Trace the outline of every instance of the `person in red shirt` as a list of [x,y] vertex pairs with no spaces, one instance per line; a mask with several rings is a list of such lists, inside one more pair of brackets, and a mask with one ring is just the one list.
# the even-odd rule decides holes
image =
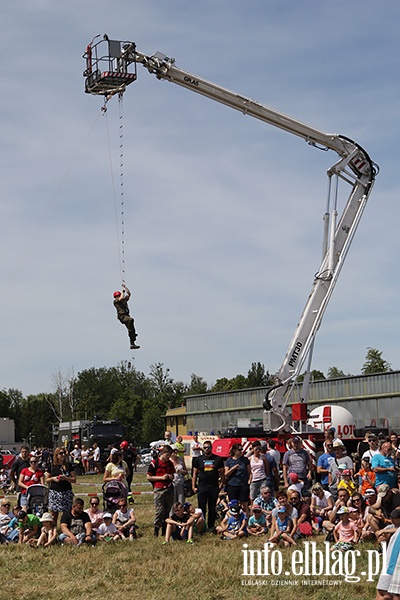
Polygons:
[[38,469],[38,458],[32,455],[29,460],[29,467],[23,469],[20,474],[18,484],[21,490],[20,505],[22,507],[27,506],[27,491],[30,486],[36,484],[44,484],[44,473]]
[[162,528],[162,534],[165,535],[166,527],[166,520],[169,516],[173,504],[174,496],[174,492],[173,481],[175,473],[175,468],[173,463],[170,459],[173,451],[172,447],[168,445],[164,445],[160,452],[159,456],[153,459],[150,463],[147,474],[147,480],[153,484],[155,509],[154,532],[154,537],[158,536],[160,528]]

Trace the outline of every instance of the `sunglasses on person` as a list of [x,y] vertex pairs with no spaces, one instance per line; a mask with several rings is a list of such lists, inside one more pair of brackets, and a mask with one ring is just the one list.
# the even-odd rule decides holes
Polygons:
[[203,446],[203,449],[206,450],[211,450],[212,446],[211,448],[211,445],[206,445],[208,446]]
[[65,452],[59,452],[59,456],[62,456],[66,454]]
[[99,504],[99,502],[91,502],[90,504],[93,506],[98,506]]
[[117,505],[121,508],[123,508],[127,506],[126,503],[122,503],[124,504],[119,504]]
[[2,506],[8,506],[9,508],[10,504],[11,503],[3,503]]
[[30,464],[34,464],[38,462],[37,460],[30,460],[30,462],[29,460]]

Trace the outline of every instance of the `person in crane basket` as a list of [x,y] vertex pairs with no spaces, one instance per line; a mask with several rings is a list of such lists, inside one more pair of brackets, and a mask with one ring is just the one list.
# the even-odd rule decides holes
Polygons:
[[135,343],[137,336],[134,324],[134,320],[132,316],[130,316],[129,311],[128,302],[131,296],[131,292],[123,282],[122,286],[123,290],[122,292],[118,291],[114,291],[114,299],[113,303],[116,309],[117,313],[117,318],[121,323],[125,325],[128,330],[128,333],[130,341],[130,349],[138,349],[141,347]]

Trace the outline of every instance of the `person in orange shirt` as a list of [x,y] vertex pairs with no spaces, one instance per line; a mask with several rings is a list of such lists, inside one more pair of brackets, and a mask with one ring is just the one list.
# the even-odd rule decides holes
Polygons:
[[362,459],[361,465],[361,469],[354,475],[359,477],[359,486],[358,491],[364,496],[366,491],[369,489],[374,489],[375,485],[376,475],[374,471],[372,470],[369,458],[366,457]]

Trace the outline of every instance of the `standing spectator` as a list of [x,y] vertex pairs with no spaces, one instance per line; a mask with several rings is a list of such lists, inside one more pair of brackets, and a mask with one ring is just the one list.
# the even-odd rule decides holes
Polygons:
[[10,477],[11,483],[15,488],[18,493],[20,490],[18,483],[20,474],[23,469],[29,467],[29,450],[28,446],[24,445],[20,447],[20,454],[14,462],[11,469],[10,473]]
[[185,453],[185,446],[183,442],[183,439],[181,435],[177,435],[176,441],[173,446],[173,449],[177,450],[178,456],[184,463]]
[[175,471],[173,482],[174,492],[174,504],[179,502],[183,505],[185,501],[184,484],[184,479],[187,474],[188,473],[183,460],[180,457],[177,449],[175,447],[170,458],[174,465]]
[[46,484],[50,484],[49,491],[49,509],[52,514],[55,526],[57,527],[58,513],[70,510],[72,506],[73,496],[72,484],[77,482],[73,464],[67,462],[66,448],[56,448],[53,458],[53,466],[50,472],[46,476]]
[[269,465],[266,456],[261,454],[261,443],[257,440],[252,443],[253,454],[250,457],[251,478],[250,491],[250,501],[253,502],[255,498],[259,495],[261,487],[267,485],[267,479],[269,476]]
[[62,543],[80,546],[82,543],[95,545],[96,541],[96,536],[93,534],[92,529],[91,521],[88,514],[84,512],[84,501],[80,498],[75,498],[73,502],[71,510],[64,511],[60,522],[61,530],[60,540]]
[[329,480],[328,476],[329,472],[329,467],[331,462],[335,457],[333,450],[333,442],[330,440],[325,440],[325,450],[319,457],[317,463],[317,475],[319,476],[319,480],[323,489],[328,491],[329,485]]
[[357,446],[357,453],[360,457],[361,458],[365,452],[369,450],[369,445],[368,441],[370,436],[374,432],[368,431],[366,431],[364,435],[364,439],[359,442]]
[[127,491],[128,488],[127,481],[127,477],[129,473],[128,465],[122,458],[122,453],[116,449],[110,452],[110,462],[107,463],[104,473],[103,478],[104,482],[115,480],[120,481],[125,487]]
[[272,456],[276,464],[276,467],[279,474],[280,466],[281,456],[279,451],[276,448],[276,443],[274,439],[270,439],[267,443],[268,447],[266,454]]
[[135,457],[131,447],[128,441],[123,440],[120,445],[120,449],[122,454],[122,458],[128,466],[129,473],[126,478],[128,491],[129,492],[131,491],[131,487],[133,475],[134,466],[135,462]]
[[299,479],[304,482],[304,486],[306,490],[310,485],[312,480],[312,475],[311,471],[312,467],[310,457],[307,451],[302,446],[302,439],[298,436],[294,436],[292,439],[293,448],[285,452],[283,459],[283,476],[285,488],[288,488],[290,484],[287,476],[291,473],[296,473]]
[[239,501],[244,512],[247,516],[248,510],[250,485],[252,477],[252,473],[249,459],[243,455],[243,448],[242,444],[236,443],[232,445],[230,452],[230,457],[226,460],[225,467],[225,478],[227,482],[227,490],[229,501],[235,500]]
[[397,476],[394,459],[391,455],[391,443],[384,441],[381,445],[379,452],[372,457],[371,466],[376,475],[376,480],[375,485],[377,488],[382,484],[386,484],[391,488],[397,487]]
[[81,458],[82,462],[83,474],[86,474],[89,470],[89,460],[90,450],[84,445],[82,445],[81,452]]
[[378,443],[378,439],[376,435],[374,434],[370,434],[368,441],[369,448],[362,454],[361,459],[368,458],[371,463],[373,456],[377,454],[379,452]]
[[203,443],[203,455],[193,458],[193,473],[192,480],[193,492],[198,494],[198,505],[206,518],[208,508],[207,522],[209,530],[214,531],[216,516],[216,506],[220,489],[224,486],[224,464],[222,458],[212,453],[212,442],[208,440]]
[[329,490],[333,497],[334,501],[336,501],[338,497],[338,489],[337,487],[341,477],[341,470],[345,469],[349,469],[352,475],[354,471],[354,467],[352,459],[349,456],[345,455],[345,446],[341,440],[337,439],[333,444],[333,449],[335,457],[330,463],[328,476],[329,486]]
[[198,439],[198,435],[194,433],[193,437],[193,441],[191,443],[191,448],[192,464],[193,462],[193,458],[195,458],[201,456],[201,451],[202,447],[201,444]]
[[30,456],[29,461],[29,467],[23,469],[20,474],[18,482],[18,485],[21,490],[20,501],[21,507],[27,507],[27,491],[29,486],[36,484],[44,484],[44,473],[38,469],[38,458],[34,456]]
[[92,526],[92,532],[96,535],[98,527],[103,523],[103,511],[99,510],[99,505],[100,501],[98,496],[94,496],[90,498],[90,508],[85,511],[89,516]]
[[155,509],[154,532],[154,536],[157,537],[161,528],[164,536],[166,529],[166,522],[173,504],[174,493],[173,482],[175,471],[174,465],[170,459],[172,452],[172,447],[165,443],[160,452],[160,456],[153,459],[150,463],[147,474],[147,480],[153,484]]
[[93,445],[93,456],[94,470],[98,473],[102,473],[101,456],[100,448],[96,442]]

